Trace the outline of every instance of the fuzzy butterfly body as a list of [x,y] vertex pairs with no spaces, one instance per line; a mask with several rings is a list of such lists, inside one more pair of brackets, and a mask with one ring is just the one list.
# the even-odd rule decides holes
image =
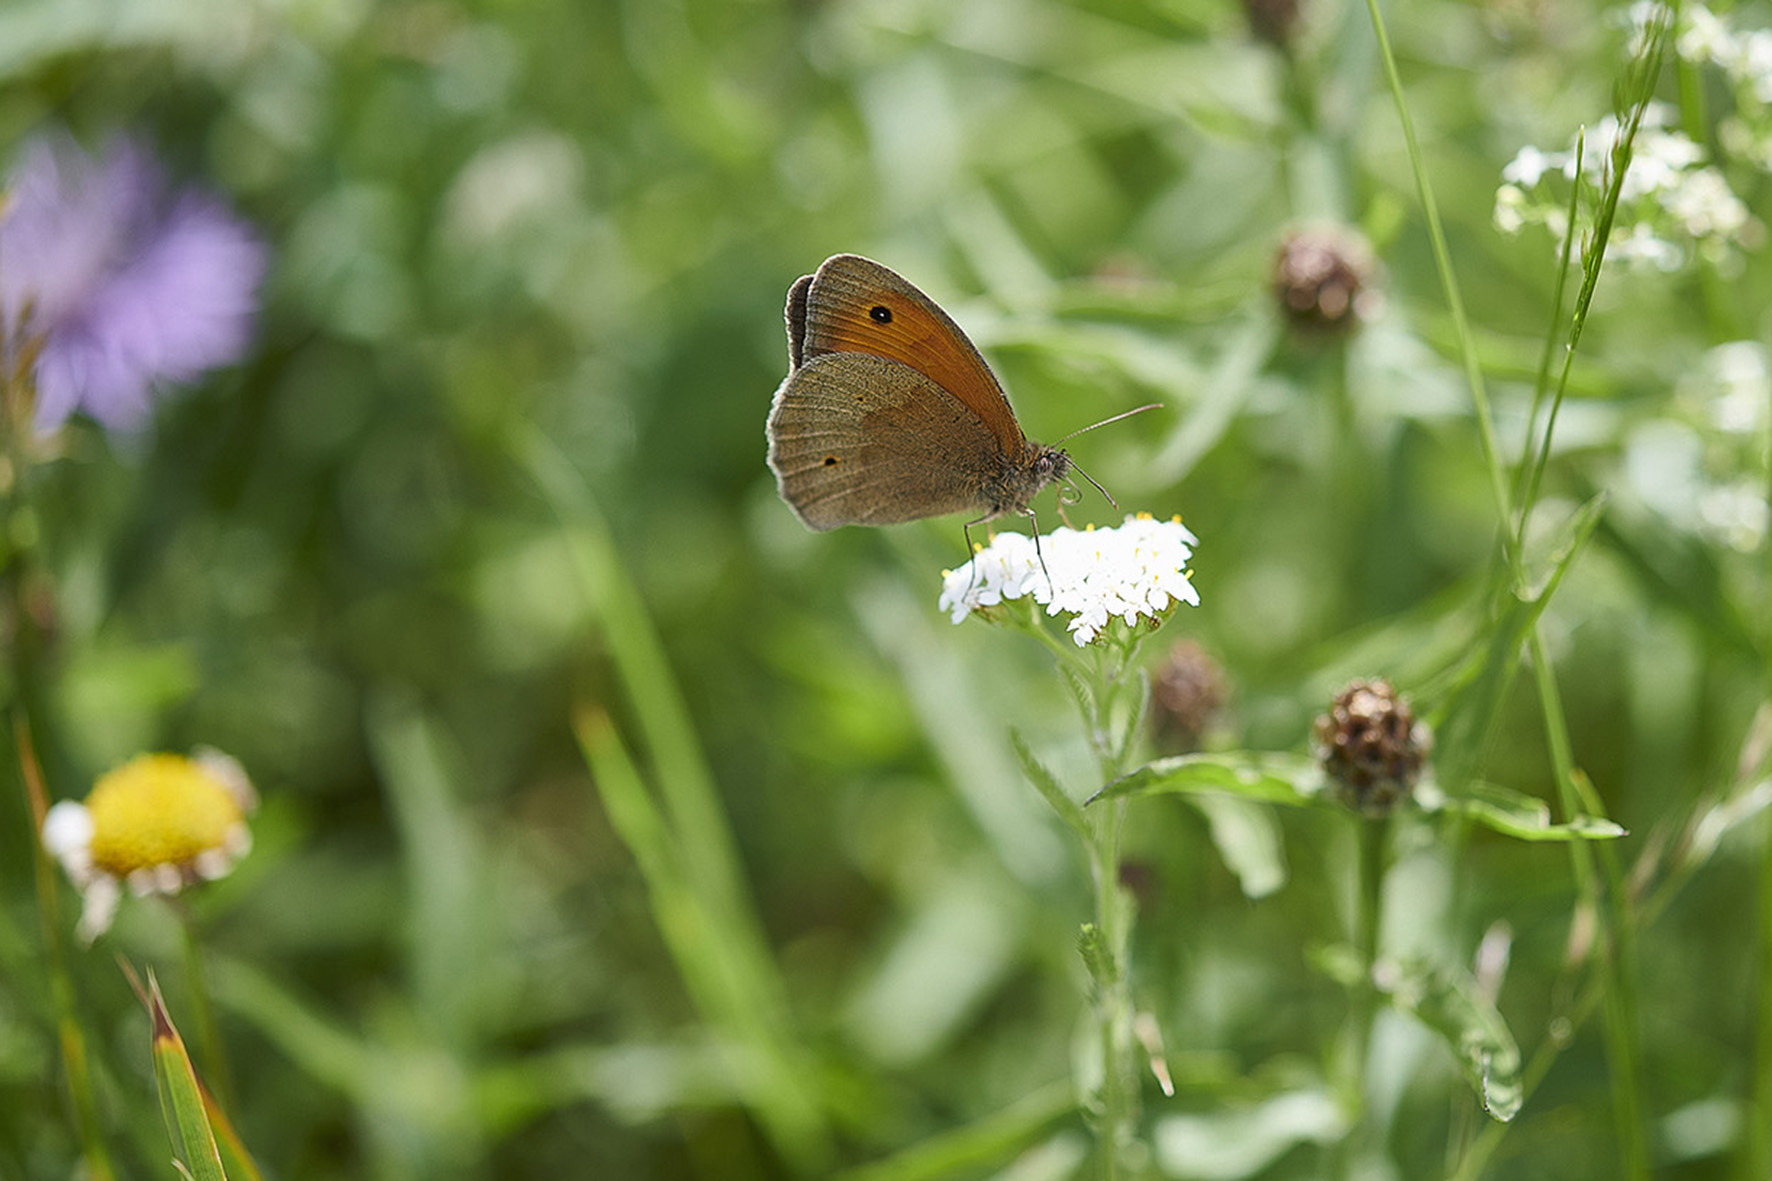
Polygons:
[[1032,515],[1028,505],[1038,491],[1067,474],[1071,464],[1066,452],[1031,441],[1022,433],[1004,391],[978,351],[940,307],[902,277],[879,263],[854,255],[835,255],[790,288],[785,309],[791,371],[776,392],[767,423],[768,459],[781,495],[808,527],[822,531],[848,524],[881,525],[961,512],[973,514],[973,524],[1006,514]]

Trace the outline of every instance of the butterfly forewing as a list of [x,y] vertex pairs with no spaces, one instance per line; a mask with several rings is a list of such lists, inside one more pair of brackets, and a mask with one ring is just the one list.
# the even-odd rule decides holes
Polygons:
[[997,442],[983,423],[933,380],[903,363],[863,352],[839,352],[807,357],[778,388],[768,421],[769,463],[777,475],[780,493],[810,528],[825,530],[848,524],[888,524],[959,512],[976,512],[986,505],[976,473],[997,468]]
[[856,255],[836,255],[827,260],[809,280],[802,278],[789,293],[787,312],[791,359],[796,366],[822,354],[870,354],[904,364],[933,381],[967,409],[989,431],[1002,455],[1020,456],[1026,441],[1002,388],[974,346],[953,321],[926,295],[887,267]]

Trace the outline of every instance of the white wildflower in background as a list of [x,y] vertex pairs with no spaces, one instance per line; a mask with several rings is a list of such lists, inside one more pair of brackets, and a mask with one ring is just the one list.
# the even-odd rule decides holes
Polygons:
[[1001,533],[961,568],[945,573],[939,605],[957,624],[968,616],[1025,597],[1044,607],[1047,615],[1069,614],[1068,630],[1079,648],[1098,638],[1116,617],[1132,628],[1143,618],[1158,623],[1180,603],[1200,604],[1187,567],[1198,539],[1176,518],[1164,522],[1140,513],[1117,527],[1055,530],[1042,536],[1037,552],[1033,538],[1019,533]]
[[[1653,103],[1647,107],[1632,144],[1630,163],[1621,184],[1616,219],[1607,250],[1620,260],[1673,271],[1698,254],[1717,264],[1731,261],[1736,250],[1756,247],[1764,232],[1717,168],[1707,162],[1706,150],[1673,125],[1673,112],[1665,104]],[[1575,177],[1575,151],[1549,152],[1528,144],[1503,170],[1493,215],[1498,230],[1515,235],[1529,225],[1545,225],[1559,250],[1567,231],[1568,183],[1582,185],[1584,209],[1594,209],[1611,179],[1613,150],[1624,130],[1615,116],[1605,116],[1586,137],[1579,178]]]
[[1662,415],[1636,425],[1624,439],[1622,484],[1631,496],[1678,529],[1742,553],[1758,552],[1772,526],[1772,511],[1768,511],[1765,431],[1772,414],[1772,350],[1758,341],[1735,341],[1713,347],[1694,363],[1684,366],[1675,397]]
[[189,885],[226,876],[252,846],[246,818],[256,807],[256,794],[239,762],[214,750],[202,750],[193,758],[169,754],[142,755],[99,778],[85,802],[62,800],[47,811],[41,834],[45,849],[59,861],[83,897],[83,912],[77,933],[88,944],[109,928],[125,884],[135,895],[176,894]]

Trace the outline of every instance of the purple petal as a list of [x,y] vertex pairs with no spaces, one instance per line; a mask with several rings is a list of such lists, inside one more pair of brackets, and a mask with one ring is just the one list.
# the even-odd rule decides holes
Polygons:
[[64,140],[34,143],[15,175],[11,203],[0,220],[0,314],[9,333],[23,332],[43,339],[36,375],[38,430],[54,431],[76,410],[84,410],[110,429],[130,430],[147,419],[158,383],[188,381],[239,358],[249,342],[267,255],[264,245],[216,199],[193,189],[169,200],[158,166],[144,150],[128,142],[116,143],[97,161]]

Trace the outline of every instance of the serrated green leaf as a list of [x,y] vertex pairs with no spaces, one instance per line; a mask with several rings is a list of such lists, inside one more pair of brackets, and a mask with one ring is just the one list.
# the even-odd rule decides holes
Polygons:
[[1010,732],[1011,745],[1024,772],[1052,809],[1073,831],[1087,839],[1091,837],[1090,825],[1081,808],[1065,791],[1054,775],[1035,757],[1018,729],[1011,727]]
[[1382,964],[1373,976],[1378,987],[1400,1009],[1411,1014],[1439,1036],[1453,1054],[1467,1080],[1490,1115],[1502,1123],[1512,1120],[1525,1100],[1518,1044],[1494,1004],[1477,989],[1474,978],[1465,971],[1412,961]]
[[1192,754],[1156,760],[1108,784],[1087,802],[1143,795],[1207,793],[1229,795],[1262,802],[1299,806],[1314,803],[1321,791],[1322,775],[1315,761],[1305,756],[1266,752],[1249,751],[1214,754]]
[[1611,839],[1628,835],[1628,830],[1611,820],[1579,814],[1564,824],[1553,823],[1548,805],[1543,800],[1493,784],[1476,781],[1467,784],[1459,796],[1448,796],[1429,786],[1417,790],[1417,800],[1425,810],[1457,813],[1504,835],[1530,841],[1558,841]]

